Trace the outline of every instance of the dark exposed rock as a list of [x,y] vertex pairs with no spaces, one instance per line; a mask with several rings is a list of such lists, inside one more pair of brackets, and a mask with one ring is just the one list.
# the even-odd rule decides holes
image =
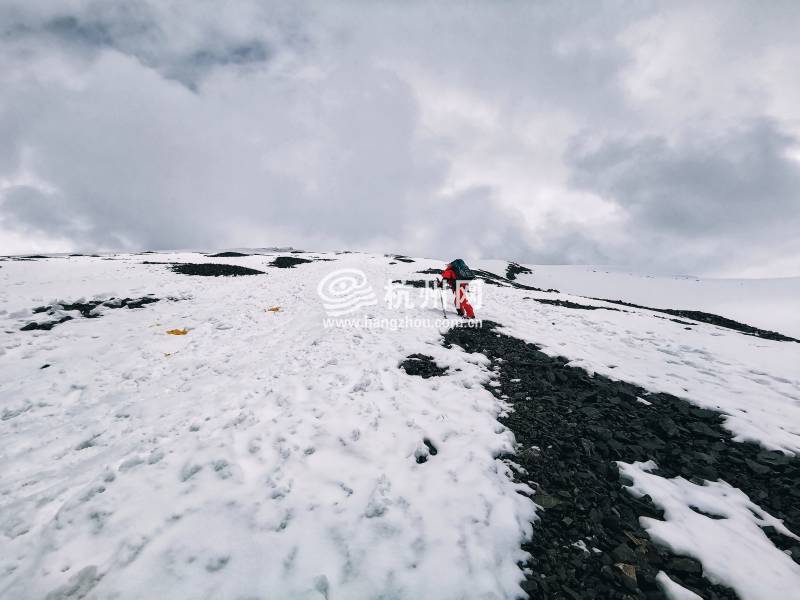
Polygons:
[[510,287],[532,291],[549,292],[559,293],[557,289],[544,289],[519,283],[491,272],[479,269],[471,269],[477,279],[481,279],[489,284],[504,287]]
[[425,438],[423,441],[424,445],[426,446],[428,450],[430,455],[435,456],[439,453],[437,449],[432,443],[429,439]]
[[694,559],[686,557],[677,557],[670,560],[667,564],[667,568],[674,572],[694,574],[700,574],[703,572],[701,563]]
[[417,464],[423,464],[427,461],[429,456],[435,456],[439,453],[437,449],[428,438],[423,439],[423,443],[427,451],[427,454],[423,453],[417,453],[416,460]]
[[447,374],[448,367],[439,367],[431,356],[417,353],[409,356],[398,365],[402,368],[410,375],[417,375],[423,378],[428,378],[436,376],[441,376]]
[[48,331],[57,325],[63,323],[67,321],[72,320],[73,317],[69,316],[63,316],[61,318],[49,321],[38,323],[34,322],[30,322],[20,328],[21,331],[44,330]]
[[581,304],[569,301],[554,299],[549,299],[528,297],[524,297],[523,299],[532,300],[539,303],[573,309],[590,310],[601,310],[620,311],[620,309],[609,307],[597,306]]
[[529,268],[512,262],[508,264],[506,271],[506,278],[511,281],[515,280],[518,274],[531,274],[534,272]]
[[297,257],[283,256],[279,256],[272,261],[269,266],[280,268],[294,268],[296,265],[313,262],[312,260]]
[[[102,316],[94,310],[101,306],[112,309],[123,308],[136,309],[152,303],[158,302],[159,298],[149,295],[137,299],[125,298],[111,298],[107,300],[92,300],[84,302],[63,303],[36,307],[31,311],[35,314],[46,313],[53,316],[61,312],[69,312],[78,311],[83,318],[97,318]],[[21,328],[22,331],[43,330],[50,330],[57,325],[73,319],[72,315],[63,315],[49,321],[39,322],[30,322]]]
[[[800,460],[747,443],[733,441],[731,433],[722,426],[723,416],[665,393],[650,393],[639,387],[569,366],[564,358],[547,356],[534,345],[499,333],[494,323],[484,321],[481,327],[451,329],[443,336],[446,347],[457,345],[469,352],[480,352],[489,358],[500,387],[486,386],[489,391],[512,405],[513,409],[500,420],[514,432],[519,448],[512,458],[527,474],[516,478],[536,489],[533,499],[540,507],[532,540],[523,547],[531,554],[528,578],[523,586],[531,598],[583,598],[644,599],[665,598],[654,577],[662,570],[680,584],[707,599],[735,599],[733,591],[704,579],[701,566],[691,558],[678,556],[653,543],[638,521],[641,515],[661,520],[664,516],[647,495],[637,499],[624,489],[616,463],[653,460],[659,465],[656,474],[666,477],[682,476],[690,480],[721,479],[738,488],[769,513],[783,520],[789,530],[800,532]],[[427,355],[413,355],[401,364],[409,374],[444,374]],[[765,529],[795,561],[800,561],[800,545],[794,540]],[[587,545],[588,553],[572,545],[580,541]],[[646,396],[648,405],[636,400]]]
[[[800,340],[773,331],[765,330],[741,323],[725,317],[711,313],[693,310],[655,308],[623,301],[598,298],[590,298],[593,299],[625,306],[658,312],[699,322],[713,325],[737,331],[744,334],[774,341],[784,341],[800,343]],[[687,325],[694,325],[697,323],[690,323],[683,321],[677,320],[675,321]]]
[[171,267],[174,272],[186,275],[201,276],[238,276],[264,274],[264,272],[242,266],[216,263],[182,263],[175,264]]
[[411,263],[415,262],[415,260],[403,255],[392,255],[391,257],[396,261],[402,262],[405,263]]
[[232,251],[226,251],[213,254],[206,256],[213,257],[243,257],[250,256],[250,254],[243,253]]
[[419,288],[431,287],[435,282],[432,280],[393,280],[392,283],[400,284],[406,286],[410,287]]

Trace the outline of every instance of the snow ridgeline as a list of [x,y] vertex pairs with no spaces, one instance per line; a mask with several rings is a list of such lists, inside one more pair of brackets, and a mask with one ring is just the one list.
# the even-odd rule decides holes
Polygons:
[[[480,356],[442,348],[438,328],[369,329],[323,328],[325,314],[315,287],[334,268],[356,268],[366,272],[378,299],[362,313],[383,320],[441,316],[435,307],[388,307],[382,299],[384,284],[442,263],[359,254],[304,254],[332,260],[285,270],[270,269],[271,255],[206,259],[193,253],[156,256],[163,262],[224,262],[267,272],[242,278],[187,277],[133,255],[2,262],[0,308],[5,336],[0,353],[0,459],[7,466],[0,480],[0,532],[9,551],[0,555],[0,596],[19,597],[103,597],[242,598],[261,595],[297,598],[373,598],[381,594],[402,598],[511,598],[521,594],[520,544],[529,533],[534,506],[495,456],[513,450],[513,438],[495,419],[502,407],[484,387],[491,376]],[[508,333],[543,345],[546,353],[569,357],[574,365],[679,396],[729,415],[726,425],[740,438],[792,453],[800,452],[800,385],[795,365],[800,362],[800,345],[766,341],[702,324],[691,328],[645,312],[579,311],[522,300],[523,295],[605,304],[563,294],[542,294],[491,286],[478,315],[502,323]],[[20,332],[32,308],[58,299],[141,297],[151,294],[175,298],[137,310],[116,310],[100,319],[75,319],[45,332]],[[448,376],[426,380],[410,376],[396,367],[414,352],[432,356]],[[438,451],[421,464],[415,460],[426,453],[428,440]],[[518,275],[518,281],[538,284],[535,273]],[[164,334],[172,328],[189,329],[184,337]],[[503,274],[490,260],[478,266]]]

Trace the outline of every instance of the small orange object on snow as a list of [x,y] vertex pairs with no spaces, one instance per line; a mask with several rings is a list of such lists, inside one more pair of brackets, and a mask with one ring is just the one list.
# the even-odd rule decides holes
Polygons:
[[274,307],[273,307],[266,309],[266,311],[271,312],[277,312],[281,311],[281,307],[280,306],[276,306]]
[[171,329],[166,332],[167,334],[174,335],[185,335],[187,334],[189,330],[187,329]]

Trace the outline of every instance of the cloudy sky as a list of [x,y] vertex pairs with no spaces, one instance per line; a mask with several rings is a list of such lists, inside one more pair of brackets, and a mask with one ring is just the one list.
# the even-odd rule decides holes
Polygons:
[[640,269],[711,275],[784,276],[800,274],[800,2],[536,2],[299,2],[163,0],[0,0],[0,253],[82,250],[155,249],[290,245],[301,248],[374,250],[428,256],[505,258],[536,263],[616,264]]

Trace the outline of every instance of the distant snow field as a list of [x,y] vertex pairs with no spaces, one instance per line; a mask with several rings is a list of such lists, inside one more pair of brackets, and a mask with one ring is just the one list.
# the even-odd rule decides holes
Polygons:
[[[493,377],[484,356],[442,347],[440,327],[370,328],[324,327],[326,312],[316,286],[333,269],[362,270],[376,297],[357,314],[377,318],[442,318],[440,306],[387,305],[384,286],[395,280],[424,278],[417,273],[444,263],[422,258],[407,262],[376,254],[297,253],[311,262],[281,269],[269,263],[286,253],[266,252],[247,256],[208,257],[195,253],[126,254],[1,261],[0,275],[0,598],[213,598],[438,599],[523,597],[523,542],[531,536],[538,509],[531,488],[516,480],[504,456],[515,452],[515,436],[496,420],[505,407],[485,387]],[[726,415],[724,425],[736,438],[793,456],[800,454],[800,343],[773,341],[706,324],[686,324],[646,310],[574,310],[530,299],[558,300],[620,309],[593,298],[618,299],[654,307],[702,310],[800,338],[800,279],[757,281],[654,277],[594,267],[529,266],[533,273],[517,275],[516,282],[561,293],[484,284],[478,316],[501,324],[503,333],[527,340],[585,370],[674,395]],[[766,523],[795,540],[797,536],[740,491],[720,482],[707,487],[656,476],[650,464],[621,464],[634,494],[649,494],[665,511],[667,521],[643,524],[653,538],[703,562],[705,576],[736,591],[743,598],[788,598],[800,588],[800,566],[761,532]],[[172,263],[226,263],[264,272],[237,277],[202,277],[173,272]],[[397,367],[414,352],[431,356],[447,375],[422,379]],[[693,525],[692,502],[728,515],[699,532]],[[754,559],[770,577],[771,586],[759,586],[745,567]],[[694,596],[662,574],[663,592],[676,599]],[[129,309],[113,299],[141,299],[151,294],[159,301]],[[506,262],[483,261],[474,266],[505,276]],[[73,317],[45,330],[21,328]],[[90,303],[84,314],[63,304]]]

